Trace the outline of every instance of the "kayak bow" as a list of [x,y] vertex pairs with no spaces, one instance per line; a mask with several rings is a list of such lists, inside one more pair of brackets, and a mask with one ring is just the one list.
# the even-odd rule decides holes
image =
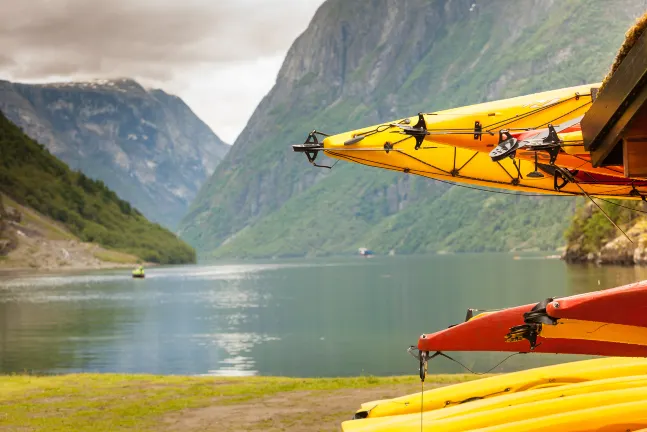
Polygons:
[[591,86],[580,86],[427,114],[421,113],[415,116],[331,136],[317,131],[310,132],[304,144],[293,145],[293,151],[304,153],[310,163],[319,167],[332,168],[315,162],[320,152],[331,158],[384,169],[425,176],[437,180],[525,192],[556,195],[583,195],[632,199],[640,199],[647,195],[647,181],[625,178],[621,167],[592,168],[589,155],[583,150],[579,121],[591,103]]

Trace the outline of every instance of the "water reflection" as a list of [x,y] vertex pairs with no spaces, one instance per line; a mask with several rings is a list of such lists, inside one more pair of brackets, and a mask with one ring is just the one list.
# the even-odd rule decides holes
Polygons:
[[580,264],[566,266],[566,272],[568,288],[567,295],[572,295],[616,287],[644,280],[647,280],[647,267],[621,266],[599,266],[592,264]]
[[[416,343],[419,333],[436,331],[464,320],[466,308],[497,308],[541,301],[546,298],[603,289],[647,278],[647,268],[567,266],[559,260],[515,259],[507,254],[360,259],[312,260],[150,269],[145,280],[131,280],[128,271],[18,278],[0,280],[0,372],[38,371],[43,372],[98,371],[226,375],[334,376],[368,374],[416,374],[417,363],[405,353],[408,346]],[[581,358],[531,354],[511,358],[496,370],[506,371]],[[457,353],[453,356],[474,370],[485,371],[508,355],[500,353]],[[442,358],[430,364],[430,373],[461,372],[461,367]]]

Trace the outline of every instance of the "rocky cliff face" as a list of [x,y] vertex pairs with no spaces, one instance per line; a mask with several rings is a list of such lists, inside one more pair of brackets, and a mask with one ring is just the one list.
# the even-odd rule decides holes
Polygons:
[[0,81],[0,110],[30,136],[44,145],[73,169],[82,171],[91,178],[102,180],[122,198],[130,202],[150,219],[174,229],[206,178],[210,175],[229,149],[190,109],[181,99],[159,90],[148,90],[131,80],[95,81],[94,82],[39,85],[26,85]]
[[307,30],[292,45],[272,91],[263,99],[230,153],[201,190],[179,230],[182,236],[203,252],[214,251],[218,255],[293,255],[346,252],[362,245],[383,251],[427,252],[441,250],[508,250],[522,245],[526,248],[550,248],[558,246],[573,209],[573,200],[538,199],[498,196],[440,185],[420,178],[403,179],[403,175],[339,163],[332,172],[316,170],[290,151],[289,144],[301,142],[312,128],[333,133],[424,111],[440,109],[599,80],[605,73],[632,20],[644,10],[644,5],[631,0],[558,2],[541,0],[475,2],[471,0],[411,1],[380,0],[357,2],[329,0],[320,7]]

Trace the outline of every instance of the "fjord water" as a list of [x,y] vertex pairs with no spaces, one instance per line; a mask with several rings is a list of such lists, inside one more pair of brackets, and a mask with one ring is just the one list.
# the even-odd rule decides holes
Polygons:
[[[519,260],[508,254],[452,255],[298,260],[224,264],[148,269],[146,280],[133,280],[127,271],[27,277],[5,277],[0,279],[0,373],[32,371],[37,373],[88,372],[113,372],[169,374],[324,376],[416,374],[417,362],[405,352],[408,346],[416,344],[419,333],[436,331],[464,320],[467,308],[498,308],[539,301],[547,297],[567,295],[617,286],[647,278],[647,268],[569,266],[559,260],[524,255]],[[495,371],[507,371],[572,360],[575,356],[530,354],[514,356]],[[507,356],[503,353],[458,353],[454,356],[474,370],[485,371]],[[430,373],[462,372],[461,366],[441,358],[430,363]]]

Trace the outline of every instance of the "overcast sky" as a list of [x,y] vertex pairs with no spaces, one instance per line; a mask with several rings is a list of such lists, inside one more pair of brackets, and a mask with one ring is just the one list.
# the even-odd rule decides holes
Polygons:
[[182,97],[201,118],[226,142],[233,143],[260,100],[271,88],[284,57],[292,42],[307,26],[321,0],[4,0],[0,17],[0,78],[21,82],[45,82],[130,77],[147,86],[157,87]]

